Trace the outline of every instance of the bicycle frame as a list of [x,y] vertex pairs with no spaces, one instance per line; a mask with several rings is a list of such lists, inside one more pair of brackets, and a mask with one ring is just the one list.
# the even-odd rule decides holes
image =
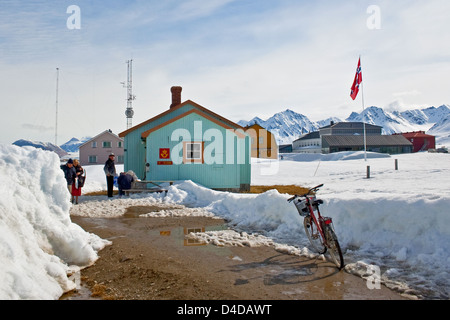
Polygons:
[[[329,223],[326,222],[321,215],[319,207],[319,204],[316,205],[317,211],[317,219],[314,212],[314,208],[313,205],[315,198],[315,196],[307,196],[309,195],[305,196],[308,208],[309,208],[310,214],[310,215],[314,221],[316,226],[317,226],[319,232],[325,246],[328,247],[328,244],[322,227],[324,222],[328,224],[331,223],[331,218]],[[311,228],[313,228],[314,224],[311,224]]]

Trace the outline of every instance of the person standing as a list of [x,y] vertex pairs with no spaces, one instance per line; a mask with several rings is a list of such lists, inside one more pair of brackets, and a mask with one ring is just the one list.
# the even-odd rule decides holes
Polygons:
[[106,175],[107,183],[107,194],[109,198],[113,197],[113,192],[114,178],[116,175],[116,170],[114,162],[115,156],[112,152],[109,156],[108,160],[105,162],[104,171]]
[[73,163],[73,167],[75,168],[76,176],[72,186],[72,203],[75,199],[75,204],[78,204],[78,197],[81,196],[81,189],[84,183],[83,178],[84,169],[81,166],[78,160],[74,158]]
[[67,187],[69,192],[71,195],[71,200],[73,203],[72,187],[75,180],[76,175],[76,171],[74,167],[73,166],[73,160],[71,159],[69,159],[66,164],[61,166],[60,168],[64,171],[64,175],[67,183]]

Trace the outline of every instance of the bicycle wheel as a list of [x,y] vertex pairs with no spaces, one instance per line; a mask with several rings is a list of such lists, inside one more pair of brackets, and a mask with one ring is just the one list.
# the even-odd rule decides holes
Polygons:
[[327,247],[323,244],[323,241],[321,235],[317,226],[315,222],[311,217],[312,216],[308,216],[304,218],[304,226],[306,234],[311,244],[314,248],[319,254],[323,254],[327,251]]
[[326,236],[329,251],[332,261],[335,263],[339,270],[343,268],[344,266],[344,261],[342,252],[336,235],[334,231],[330,225],[325,225],[324,228],[325,238]]

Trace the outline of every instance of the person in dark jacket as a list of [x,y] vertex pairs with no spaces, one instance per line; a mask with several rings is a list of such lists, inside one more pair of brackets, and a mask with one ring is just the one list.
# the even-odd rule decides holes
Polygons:
[[107,182],[107,193],[109,198],[113,197],[113,193],[114,177],[117,175],[116,172],[114,161],[115,157],[114,153],[111,153],[108,158],[109,159],[105,162],[104,171],[106,176]]
[[133,176],[127,173],[123,172],[121,172],[118,178],[118,180],[119,196],[121,196],[125,194],[124,190],[128,190],[131,189],[132,183],[134,180]]
[[76,175],[76,171],[74,167],[73,166],[73,160],[71,159],[69,159],[66,164],[61,166],[61,168],[64,172],[65,178],[67,182],[67,186],[68,190],[71,195],[71,201],[73,202],[72,190],[72,186],[75,180]]

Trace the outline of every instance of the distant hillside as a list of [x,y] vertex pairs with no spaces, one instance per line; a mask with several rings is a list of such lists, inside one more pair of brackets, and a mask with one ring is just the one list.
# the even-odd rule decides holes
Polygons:
[[91,139],[91,137],[84,137],[80,140],[77,138],[74,137],[59,147],[67,152],[78,152],[79,150],[79,146],[87,141]]
[[21,139],[14,142],[13,145],[20,146],[20,147],[29,146],[49,151],[52,151],[58,154],[59,157],[62,157],[68,154],[65,150],[62,149],[58,146],[54,144],[47,142],[32,141],[30,140]]
[[427,133],[439,137],[438,140],[439,143],[448,146],[450,146],[450,115],[447,115],[447,116],[438,121]]

